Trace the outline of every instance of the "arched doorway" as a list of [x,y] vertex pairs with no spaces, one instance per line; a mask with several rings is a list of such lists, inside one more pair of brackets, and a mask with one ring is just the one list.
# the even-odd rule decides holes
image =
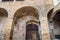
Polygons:
[[38,27],[36,24],[28,24],[26,27],[26,40],[40,40],[39,36]]
[[60,15],[60,10],[55,11],[53,14],[53,11],[49,11],[52,13],[48,13],[51,15],[47,17],[49,17],[48,20],[50,32],[51,36],[51,40],[60,40],[60,31],[59,33],[60,29],[60,17],[59,19]]
[[[30,20],[39,20],[39,16],[38,11],[36,8],[30,6],[26,6],[24,7],[23,7],[19,9],[15,12],[13,22],[11,30],[10,40],[20,40],[18,39],[24,40],[24,38],[26,35],[26,22]],[[17,36],[18,37],[15,36],[16,34]]]
[[58,10],[54,13],[56,13],[53,18],[53,23],[54,31],[54,35],[56,40],[60,40],[60,10]]

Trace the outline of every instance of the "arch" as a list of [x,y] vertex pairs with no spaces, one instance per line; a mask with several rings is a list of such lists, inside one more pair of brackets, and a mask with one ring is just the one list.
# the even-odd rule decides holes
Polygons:
[[19,19],[25,16],[32,16],[36,18],[38,20],[39,20],[39,16],[38,11],[36,8],[30,6],[27,6],[20,8],[15,12],[12,25],[11,31],[10,35],[11,33],[10,38],[10,40],[12,40],[13,31],[14,27],[14,24],[15,26],[18,20]]
[[0,17],[8,17],[8,13],[6,9],[2,8],[0,8]]
[[[31,30],[35,30],[35,28],[38,32],[38,25],[31,23],[32,24],[28,24],[26,28],[27,31]],[[31,25],[31,26],[30,27],[30,25]]]
[[20,8],[15,12],[14,17],[18,17],[19,18],[23,16],[30,15],[32,15],[38,18],[39,18],[38,15],[39,17],[38,10],[35,8],[30,6],[27,6]]
[[30,21],[26,22],[27,25],[33,23],[37,25],[40,25],[40,21],[36,20],[28,20]]
[[60,31],[59,33],[60,29],[60,17],[59,19],[60,15],[60,10],[57,10],[55,13],[54,18],[53,16],[53,21],[54,33],[55,39],[60,39]]
[[14,16],[15,20],[17,18],[18,19],[24,16],[27,16],[28,15],[36,17],[38,20],[39,18],[38,10],[35,8],[30,6],[26,6],[24,7],[23,7],[19,9],[15,12]]
[[53,32],[52,28],[54,28],[50,26],[52,26],[52,19],[54,8],[52,8],[48,13],[47,15],[48,23],[50,35],[51,40],[53,40],[53,33],[52,30]]
[[50,19],[52,15],[54,8],[53,8],[48,12],[47,17],[49,19]]
[[55,14],[53,18],[58,14],[59,11],[60,13],[60,9],[59,9],[54,12]]
[[[27,22],[26,23],[26,40],[30,40],[28,39],[35,40],[40,40],[41,38],[40,39],[41,35],[39,37],[39,32],[40,22],[36,20],[31,20]],[[36,38],[32,38],[33,35],[34,37],[34,34]],[[30,35],[30,36],[29,37],[29,35]]]
[[[60,31],[60,24],[59,26],[60,22],[60,17],[59,19],[60,15],[60,10],[58,10],[54,12],[53,10],[54,13],[50,13],[50,17],[49,15],[50,18],[48,18],[48,22],[50,31],[51,37],[52,40],[59,39],[60,39],[60,34],[59,29]],[[53,18],[51,17],[53,14]]]
[[33,16],[36,17],[39,21],[39,17],[38,10],[35,8],[30,6],[27,6],[20,8],[15,12],[14,17],[15,25],[17,21],[17,20],[22,17],[24,16],[31,15],[29,16]]

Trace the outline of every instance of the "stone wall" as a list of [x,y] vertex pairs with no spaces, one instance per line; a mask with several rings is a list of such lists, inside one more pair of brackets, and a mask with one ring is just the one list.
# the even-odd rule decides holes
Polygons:
[[[3,28],[2,31],[3,29],[2,34],[3,34],[5,35],[4,40],[9,40],[10,34],[11,29],[14,15],[16,11],[20,8],[24,7],[25,6],[31,6],[35,8],[40,12],[38,12],[39,14],[39,19],[41,23],[41,28],[42,40],[50,40],[50,38],[49,34],[50,36],[49,32],[47,20],[47,15],[50,9],[54,7],[53,6],[52,1],[49,0],[47,4],[47,1],[41,0],[36,1],[38,0],[25,0],[27,1],[18,2],[20,1],[10,2],[1,2],[0,0],[0,8],[2,8],[6,9],[8,13],[8,17],[6,18],[0,19],[2,21],[0,21],[2,24]],[[24,40],[23,38],[22,40]],[[49,3],[50,3],[50,4],[49,5]],[[2,36],[3,36],[4,35],[2,35]],[[22,39],[22,36],[21,37]],[[3,39],[2,38],[2,40],[3,40]],[[16,38],[16,40],[17,40],[17,39]]]

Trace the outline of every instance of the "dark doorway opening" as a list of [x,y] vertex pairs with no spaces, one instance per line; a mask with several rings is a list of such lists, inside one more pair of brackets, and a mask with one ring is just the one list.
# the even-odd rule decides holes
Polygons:
[[53,22],[54,28],[54,33],[55,39],[60,40],[60,10],[58,10],[53,18]]
[[28,24],[26,28],[26,40],[40,40],[38,30],[38,26],[35,24]]

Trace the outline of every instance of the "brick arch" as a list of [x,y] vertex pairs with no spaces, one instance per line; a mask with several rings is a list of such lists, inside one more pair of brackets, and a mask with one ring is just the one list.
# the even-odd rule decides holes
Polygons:
[[30,6],[26,6],[21,8],[20,8],[16,11],[14,15],[14,20],[16,24],[16,21],[20,18],[24,16],[28,16],[28,15],[36,17],[38,20],[39,18],[38,10],[35,8]]
[[[38,19],[39,13],[38,15],[38,10],[35,8],[30,6],[27,6],[20,8],[15,12],[14,17],[20,17],[28,15],[32,15],[37,17]],[[19,14],[19,15],[18,16],[18,14]]]
[[41,23],[37,20],[30,20],[26,22],[26,25],[31,24],[41,25],[39,24]]
[[8,13],[6,9],[2,8],[0,8],[0,17],[8,17]]
[[29,16],[27,15],[33,16],[37,18],[39,21],[39,17],[38,10],[37,9],[31,6],[24,6],[26,7],[22,7],[18,9],[15,13],[13,18],[15,22],[16,21],[18,21],[16,20],[24,16]]
[[30,6],[26,6],[21,8],[20,8],[15,12],[12,25],[11,31],[10,35],[11,33],[10,38],[10,40],[12,40],[12,38],[14,26],[17,22],[18,20],[19,19],[25,16],[33,16],[38,20],[39,20],[39,16],[38,11],[36,8]]

